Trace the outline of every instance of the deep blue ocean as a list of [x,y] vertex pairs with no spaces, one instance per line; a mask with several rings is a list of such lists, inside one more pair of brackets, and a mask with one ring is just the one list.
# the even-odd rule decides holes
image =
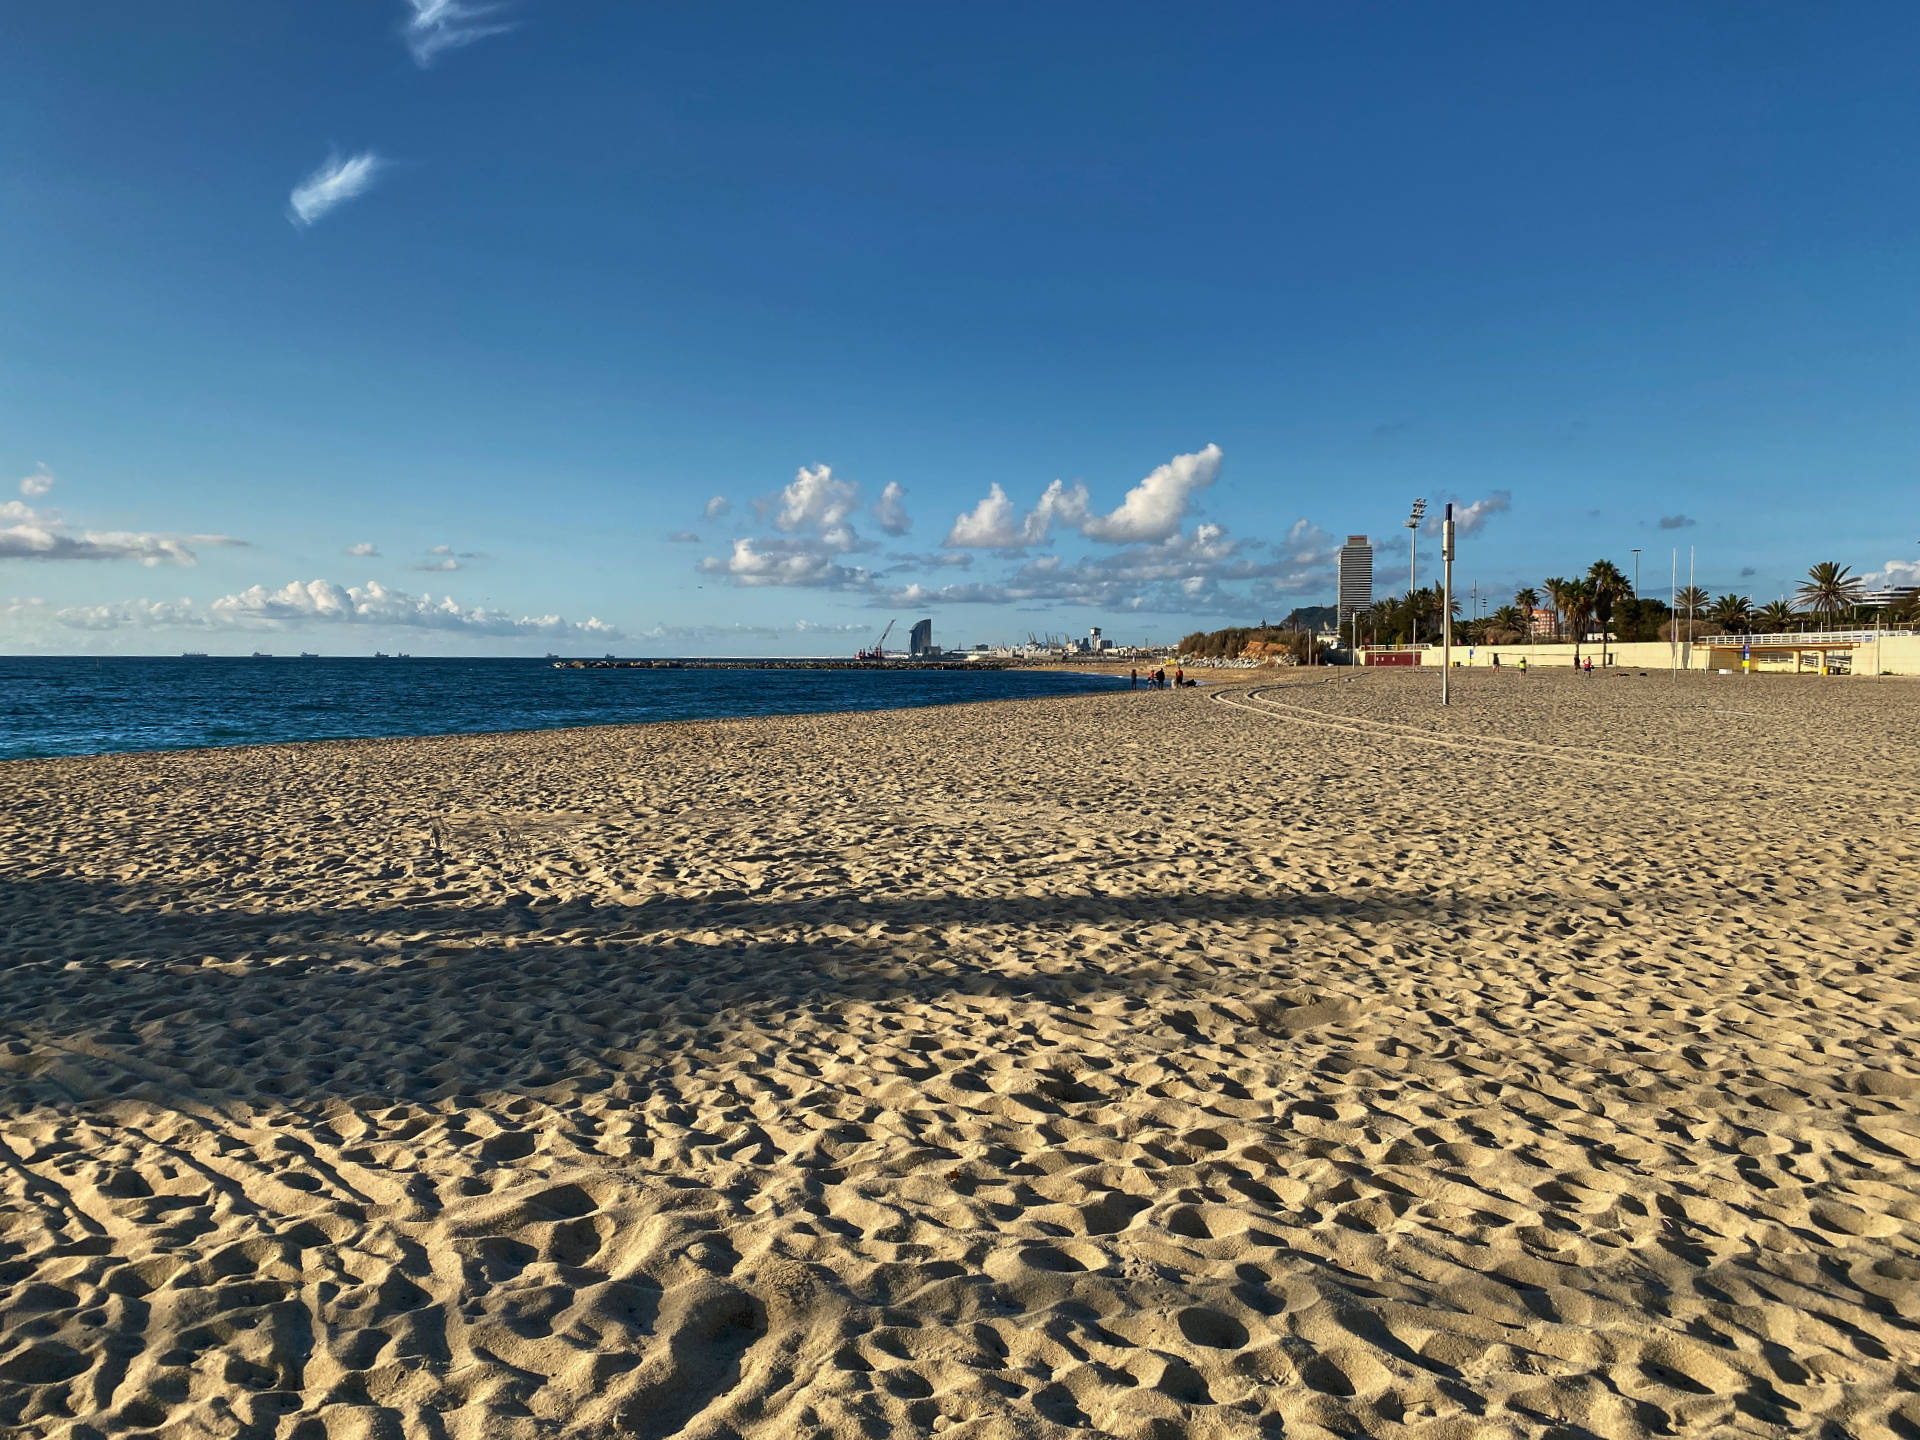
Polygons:
[[883,709],[1093,691],[1127,683],[1100,676],[1026,670],[942,671],[721,669],[568,670],[532,659],[324,659],[0,657],[0,759],[355,737],[414,736],[793,713]]

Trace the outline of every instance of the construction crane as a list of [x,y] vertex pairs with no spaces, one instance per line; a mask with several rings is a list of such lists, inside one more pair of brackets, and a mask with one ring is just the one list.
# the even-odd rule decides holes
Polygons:
[[898,620],[890,620],[888,625],[871,648],[858,651],[856,657],[860,661],[881,661],[886,658],[884,644]]

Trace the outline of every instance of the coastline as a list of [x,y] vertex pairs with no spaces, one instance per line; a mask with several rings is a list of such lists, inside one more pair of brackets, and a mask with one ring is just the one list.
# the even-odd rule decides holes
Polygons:
[[[88,1405],[113,1424],[212,1434],[229,1414],[409,1433],[432,1422],[508,1435],[893,1433],[1243,1435],[1536,1428],[1542,1415],[1612,1436],[1741,1422],[1758,1434],[1912,1423],[1896,1360],[1911,1339],[1900,1267],[1920,1232],[1920,1069],[1907,1046],[1920,988],[1909,902],[1920,873],[1901,758],[1920,708],[1914,687],[1718,686],[1465,675],[1446,715],[1402,677],[1281,674],[1241,684],[868,711],[30,760],[2,768],[0,934],[13,1006],[0,1027],[0,1199],[11,1219],[0,1337],[0,1418],[26,1435],[61,1433]],[[1844,784],[1777,784],[1756,736],[1791,777],[1852,759]]]

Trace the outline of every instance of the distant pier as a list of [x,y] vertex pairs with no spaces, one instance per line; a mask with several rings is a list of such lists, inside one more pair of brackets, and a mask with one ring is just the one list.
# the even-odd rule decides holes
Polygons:
[[907,659],[865,660],[825,658],[811,659],[581,659],[553,661],[554,669],[779,670],[973,671],[1018,668],[1018,662],[1010,658],[996,657],[982,660],[954,659]]

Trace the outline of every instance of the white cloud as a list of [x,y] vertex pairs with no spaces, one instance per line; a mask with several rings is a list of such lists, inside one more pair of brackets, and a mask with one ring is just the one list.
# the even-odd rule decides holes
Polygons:
[[1895,559],[1886,561],[1881,569],[1861,576],[1863,586],[1869,590],[1913,586],[1920,586],[1920,562],[1908,562]]
[[912,525],[903,503],[907,491],[896,482],[888,481],[873,508],[874,518],[884,534],[898,536],[906,534]]
[[1470,503],[1463,503],[1455,497],[1442,496],[1430,511],[1423,527],[1423,534],[1439,535],[1444,518],[1445,504],[1449,500],[1453,503],[1456,534],[1463,537],[1472,535],[1482,529],[1491,516],[1511,510],[1511,492],[1507,490],[1495,490],[1485,497]]
[[999,549],[1011,549],[1021,546],[1021,532],[1015,523],[1015,507],[1000,485],[995,481],[986,496],[970,511],[957,516],[943,544],[953,547]]
[[856,483],[834,477],[829,466],[823,464],[812,467],[800,466],[794,479],[779,493],[773,524],[783,532],[816,531],[826,545],[835,550],[855,549],[859,541],[847,520],[859,501],[859,488]]
[[371,151],[343,159],[334,155],[292,190],[289,199],[291,217],[298,226],[309,226],[339,205],[366,192],[386,163]]
[[457,552],[451,545],[441,544],[430,547],[426,553],[427,558],[412,567],[416,571],[431,573],[443,573],[459,571],[463,568],[463,563],[485,558],[477,552]]
[[0,502],[0,559],[75,560],[134,560],[152,567],[166,562],[190,567],[198,561],[193,547],[234,546],[245,543],[223,535],[174,535],[144,532],[76,530],[69,528],[56,512],[38,511],[21,501]]
[[724,495],[714,495],[707,501],[702,513],[704,518],[710,520],[719,518],[728,514],[731,508],[730,501]]
[[403,35],[416,63],[426,69],[441,52],[462,47],[514,28],[513,23],[497,19],[506,6],[498,4],[469,4],[462,0],[405,0],[411,15],[403,27]]
[[1084,482],[1051,481],[1035,506],[1016,522],[1014,505],[997,481],[974,509],[957,517],[944,543],[948,547],[1016,550],[1045,543],[1055,522],[1097,541],[1119,544],[1162,541],[1177,534],[1197,492],[1214,483],[1223,456],[1218,446],[1209,444],[1201,451],[1174,457],[1132,488],[1118,508],[1106,515],[1093,514]]
[[459,605],[450,594],[437,601],[429,594],[414,595],[370,581],[364,586],[342,586],[323,579],[290,583],[273,592],[260,585],[215,600],[209,609],[216,622],[274,627],[315,624],[348,624],[500,635],[531,635],[615,638],[620,632],[596,617],[575,624],[558,615],[514,617],[511,612]]
[[758,540],[742,538],[734,540],[731,555],[724,560],[709,556],[701,565],[703,572],[726,575],[739,585],[750,587],[793,586],[823,588],[856,588],[868,584],[871,577],[867,570],[840,565],[834,547],[810,540]]
[[1076,481],[1071,487],[1057,479],[1050,483],[1034,510],[1028,513],[1022,523],[1022,538],[1026,544],[1039,544],[1045,540],[1055,519],[1069,528],[1082,529],[1089,521],[1089,495],[1085,484]]
[[20,493],[30,499],[46,495],[54,485],[55,479],[44,464],[37,466],[35,473],[22,477],[19,482]]
[[1179,455],[1156,469],[1129,491],[1120,506],[1107,516],[1089,516],[1079,527],[1091,539],[1120,543],[1162,541],[1179,530],[1194,494],[1214,483],[1223,455],[1218,445],[1210,444],[1197,453]]
[[378,558],[380,554],[375,544],[371,542],[363,542],[348,546],[345,552],[348,556],[362,558]]
[[213,622],[189,600],[155,601],[141,599],[117,603],[62,608],[54,612],[53,618],[60,624],[69,628],[101,631],[128,628],[169,629],[207,629]]

